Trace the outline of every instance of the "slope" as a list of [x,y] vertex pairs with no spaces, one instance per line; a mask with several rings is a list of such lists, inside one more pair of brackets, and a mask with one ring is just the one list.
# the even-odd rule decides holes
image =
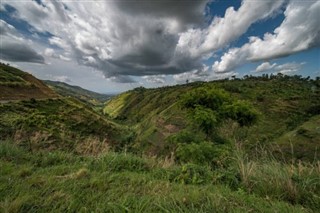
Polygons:
[[[241,127],[237,124],[229,120],[225,120],[224,124],[219,129],[220,137],[230,141],[240,143],[249,149],[254,149],[258,144],[264,146],[269,145],[279,137],[288,132],[293,130],[314,116],[320,114],[320,84],[319,79],[315,80],[298,76],[290,76],[276,75],[278,76],[248,77],[244,79],[226,80],[204,83],[200,82],[170,87],[164,87],[156,89],[149,89],[139,88],[119,95],[110,100],[103,111],[112,118],[134,125],[138,135],[134,147],[144,148],[147,152],[158,153],[164,150],[171,137],[181,133],[185,130],[188,132],[192,131],[192,141],[196,137],[203,138],[201,131],[197,131],[197,127],[190,125],[190,120],[185,109],[181,108],[178,103],[181,101],[181,96],[186,93],[201,88],[211,87],[223,89],[231,96],[236,99],[249,102],[260,114],[258,122],[254,125],[250,127]],[[308,146],[309,151],[314,153],[316,147]]]
[[0,63],[0,100],[4,101],[5,100],[26,100],[32,98],[36,99],[51,98],[55,98],[60,97],[56,93],[49,88],[41,81],[37,79],[32,75],[7,65]]
[[293,130],[286,133],[280,137],[275,140],[276,147],[280,147],[280,149],[283,152],[278,154],[285,154],[289,159],[292,155],[301,160],[310,159],[314,158],[314,160],[319,159],[320,141],[320,115],[313,117],[309,120],[300,125]]
[[102,104],[106,101],[112,97],[112,95],[102,94],[87,90],[80,87],[67,84],[67,83],[55,81],[45,80],[44,83],[48,85],[54,91],[62,96],[69,97],[67,96],[73,97],[91,105],[98,105]]
[[42,149],[53,150],[57,149],[67,151],[86,154],[97,154],[108,148],[112,147],[116,149],[121,149],[128,139],[130,140],[131,135],[127,128],[110,121],[96,112],[89,106],[73,98],[60,96],[55,93],[42,82],[31,75],[20,70],[3,64],[0,64],[0,140],[5,140],[9,139],[31,151],[42,150]]

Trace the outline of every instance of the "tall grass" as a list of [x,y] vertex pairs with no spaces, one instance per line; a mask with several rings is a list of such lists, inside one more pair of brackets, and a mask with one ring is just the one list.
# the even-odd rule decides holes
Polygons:
[[[316,212],[319,206],[319,181],[320,165],[299,163],[295,165],[281,163],[273,160],[269,162],[265,160],[252,159],[240,149],[236,153],[230,168],[221,168],[218,172],[206,165],[186,164],[179,165],[170,160],[158,160],[153,157],[142,157],[129,153],[116,153],[109,151],[96,156],[80,155],[58,151],[44,151],[32,153],[15,145],[11,142],[0,142],[0,212],[312,212]],[[216,181],[219,174],[239,175],[240,181],[236,188],[230,186],[228,181]]]
[[236,167],[241,179],[241,187],[251,194],[253,194],[270,199],[280,200],[294,204],[298,204],[315,210],[320,209],[320,162],[318,161],[311,163],[293,160],[289,163],[278,161],[271,153],[266,150],[262,149],[259,150],[260,153],[256,153],[255,158],[249,159],[249,156],[238,146],[235,151],[235,156],[234,160]]

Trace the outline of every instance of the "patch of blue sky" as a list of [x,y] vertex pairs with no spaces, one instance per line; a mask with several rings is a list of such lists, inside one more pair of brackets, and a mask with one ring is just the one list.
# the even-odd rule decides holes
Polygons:
[[48,43],[48,39],[52,37],[53,35],[49,32],[41,32],[37,30],[31,25],[26,21],[21,19],[16,18],[14,14],[17,10],[15,8],[9,5],[5,4],[4,6],[6,11],[2,11],[1,14],[0,19],[13,26],[20,33],[26,38],[34,40],[37,40],[38,42],[47,44]]

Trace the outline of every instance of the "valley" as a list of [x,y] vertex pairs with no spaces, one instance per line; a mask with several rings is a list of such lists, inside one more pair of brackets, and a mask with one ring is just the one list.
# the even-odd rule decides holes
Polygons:
[[113,96],[102,95],[62,83],[42,81],[16,68],[0,64],[0,209],[4,212],[170,212],[247,212],[316,212],[320,207],[320,168],[318,151],[320,147],[320,78],[313,79],[296,76],[275,75],[255,77],[250,76],[240,79],[189,83],[180,85],[148,89],[141,87]]

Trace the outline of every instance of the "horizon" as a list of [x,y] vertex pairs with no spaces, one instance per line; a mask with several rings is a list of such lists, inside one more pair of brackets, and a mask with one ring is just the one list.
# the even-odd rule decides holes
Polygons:
[[182,2],[173,0],[155,1],[89,1],[74,2],[70,1],[5,1],[0,2],[0,28],[1,34],[0,57],[2,61],[32,74],[42,80],[50,80],[63,82],[104,94],[116,94],[142,86],[148,88],[168,86],[197,81],[209,81],[226,78],[236,75],[238,79],[247,75],[278,74],[309,76],[313,78],[320,76],[320,27],[317,22],[320,18],[320,1],[311,1],[303,2],[294,0],[264,1],[215,1],[207,0]]

